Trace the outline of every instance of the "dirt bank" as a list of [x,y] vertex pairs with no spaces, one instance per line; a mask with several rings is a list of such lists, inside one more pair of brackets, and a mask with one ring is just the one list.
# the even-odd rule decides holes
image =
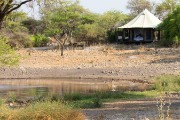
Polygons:
[[16,52],[21,56],[21,60],[19,66],[13,68],[5,67],[0,69],[0,78],[33,78],[54,77],[89,77],[91,78],[106,77],[124,79],[136,79],[147,80],[155,76],[165,74],[171,74],[180,75],[180,48],[175,49],[173,48],[163,48],[153,49],[150,45],[142,46],[138,45],[133,46],[111,45],[104,46],[95,46],[86,48],[83,50],[66,50],[64,55],[62,58],[59,51],[46,51],[24,50],[20,50]]
[[[122,101],[116,102],[106,103],[103,108],[97,109],[89,109],[83,110],[85,115],[87,116],[88,120],[159,120],[158,116],[159,114],[159,113],[157,105],[157,100],[153,99],[150,99],[146,100],[142,100],[126,101]],[[172,98],[169,115],[171,120],[179,120],[180,116],[180,99],[178,98]],[[163,108],[164,112],[164,117],[168,116],[167,115],[167,106],[166,104]]]

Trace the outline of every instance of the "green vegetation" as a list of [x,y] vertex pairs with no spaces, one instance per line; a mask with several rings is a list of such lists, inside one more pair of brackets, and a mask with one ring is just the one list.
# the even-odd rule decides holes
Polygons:
[[180,76],[164,75],[166,76],[161,76],[156,78],[154,82],[155,82],[154,87],[155,90],[159,93],[158,97],[157,106],[159,114],[159,119],[162,120],[166,119],[170,119],[170,114],[171,98],[171,93],[174,92],[180,92]]
[[85,119],[84,115],[77,110],[75,110],[70,107],[59,102],[50,102],[47,101],[43,102],[36,102],[35,104],[31,104],[31,105],[25,108],[16,109],[12,109],[8,107],[2,105],[1,107],[0,105],[0,119],[3,120],[83,120]]
[[0,37],[0,65],[5,65],[3,64],[10,65],[16,65],[17,64],[19,60],[19,56],[17,55],[16,54],[14,50],[13,49],[12,50],[10,46],[6,44],[7,39],[5,37],[1,36]]
[[[79,1],[67,0],[62,1],[60,0],[55,0],[51,1],[45,0],[35,0],[40,6],[41,20],[36,20],[32,18],[28,18],[26,14],[22,12],[14,11],[24,4],[29,2],[33,0],[29,0],[24,3],[22,1],[14,0],[6,2],[3,0],[0,4],[0,10],[4,10],[6,6],[10,5],[7,11],[1,11],[0,20],[0,26],[4,27],[0,29],[3,33],[2,35],[8,36],[8,43],[14,48],[35,47],[39,47],[46,46],[48,41],[47,37],[54,37],[58,44],[61,49],[62,55],[65,44],[73,45],[74,43],[81,42],[86,43],[86,45],[96,44],[103,43],[112,43],[116,42],[116,34],[117,30],[116,27],[120,26],[126,23],[136,15],[142,11],[146,8],[151,11],[151,10],[155,10],[155,14],[162,18],[166,18],[162,25],[161,24],[160,29],[164,31],[163,36],[162,44],[168,46],[174,45],[177,46],[179,45],[179,15],[178,0],[166,0],[161,3],[157,5],[149,0],[129,0],[127,7],[131,12],[132,14],[129,15],[115,10],[108,11],[102,14],[97,14],[90,11],[81,6]],[[31,4],[35,6],[35,3]],[[168,16],[169,12],[171,14]]]
[[180,44],[180,20],[179,22],[180,16],[180,6],[176,6],[178,7],[172,12],[174,13],[169,14],[168,17],[164,20],[162,24],[160,24],[159,29],[163,31],[163,37],[161,41],[163,45],[168,46],[173,46],[178,47]]
[[163,0],[162,3],[156,5],[155,10],[155,11],[159,18],[164,19],[166,18],[168,14],[173,12],[176,8],[178,4],[179,0]]
[[41,47],[46,46],[49,41],[47,37],[41,34],[35,34],[37,35],[33,35],[32,38],[32,43],[34,47]]
[[[120,100],[126,100],[137,99],[146,98],[150,98],[154,97],[158,95],[157,91],[153,91],[154,90],[150,91],[138,92],[136,91],[118,92],[99,92],[91,94],[84,94],[78,93],[66,94],[63,96],[56,96],[58,95],[49,96],[48,99],[52,101],[60,101],[58,100],[64,101],[69,105],[73,106],[75,108],[97,108],[101,107],[103,102],[106,102]],[[40,100],[46,99],[46,97],[45,97]]]
[[169,92],[180,92],[180,76],[164,75],[166,76],[162,76],[155,78],[154,82],[155,80],[154,89],[156,90],[162,92],[160,91]]

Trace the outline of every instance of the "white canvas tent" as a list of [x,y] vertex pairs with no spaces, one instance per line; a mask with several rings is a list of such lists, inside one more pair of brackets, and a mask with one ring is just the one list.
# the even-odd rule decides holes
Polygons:
[[[155,28],[163,21],[161,21],[146,9],[142,12],[136,17],[132,20],[126,24],[120,27],[117,27],[123,29],[123,32],[122,39],[126,41],[146,41],[144,42],[149,41],[153,41],[155,39],[160,39],[160,31],[155,31]],[[120,38],[119,35],[118,37]]]
[[136,17],[128,23],[123,26],[119,27],[120,28],[155,28],[163,21],[161,21],[146,9],[142,12]]

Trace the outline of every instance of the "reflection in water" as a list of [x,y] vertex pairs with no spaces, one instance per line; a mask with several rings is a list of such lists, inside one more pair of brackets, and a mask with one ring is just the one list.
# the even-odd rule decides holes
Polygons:
[[1,98],[3,95],[4,97],[8,95],[8,93],[13,92],[18,96],[24,97],[25,96],[35,96],[40,95],[55,94],[59,94],[61,95],[65,93],[93,93],[99,91],[109,91],[111,90],[111,86],[108,85],[110,84],[105,83],[102,81],[98,81],[90,79],[89,80],[85,80],[77,79],[78,80],[70,79],[67,80],[63,79],[22,79],[13,79],[9,80],[9,79],[7,80],[0,80],[0,94]]
[[62,95],[65,93],[86,93],[84,94],[93,93],[99,91],[120,91],[128,90],[126,89],[133,90],[130,88],[135,88],[142,85],[128,81],[115,81],[109,80],[103,81],[103,79],[58,79],[6,79],[4,80],[0,80],[0,94],[1,98],[2,96],[6,97],[7,96],[9,92],[13,92],[18,96],[35,96],[39,95],[56,94]]

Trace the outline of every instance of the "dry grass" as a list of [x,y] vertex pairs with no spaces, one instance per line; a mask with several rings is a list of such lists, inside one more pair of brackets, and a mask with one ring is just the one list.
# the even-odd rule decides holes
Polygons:
[[0,111],[0,119],[3,120],[83,120],[85,119],[84,115],[80,112],[76,110],[71,110],[73,109],[69,107],[62,104],[58,102],[39,102],[41,103],[36,103],[27,107],[27,108],[16,109],[12,109],[5,106],[1,106]]

